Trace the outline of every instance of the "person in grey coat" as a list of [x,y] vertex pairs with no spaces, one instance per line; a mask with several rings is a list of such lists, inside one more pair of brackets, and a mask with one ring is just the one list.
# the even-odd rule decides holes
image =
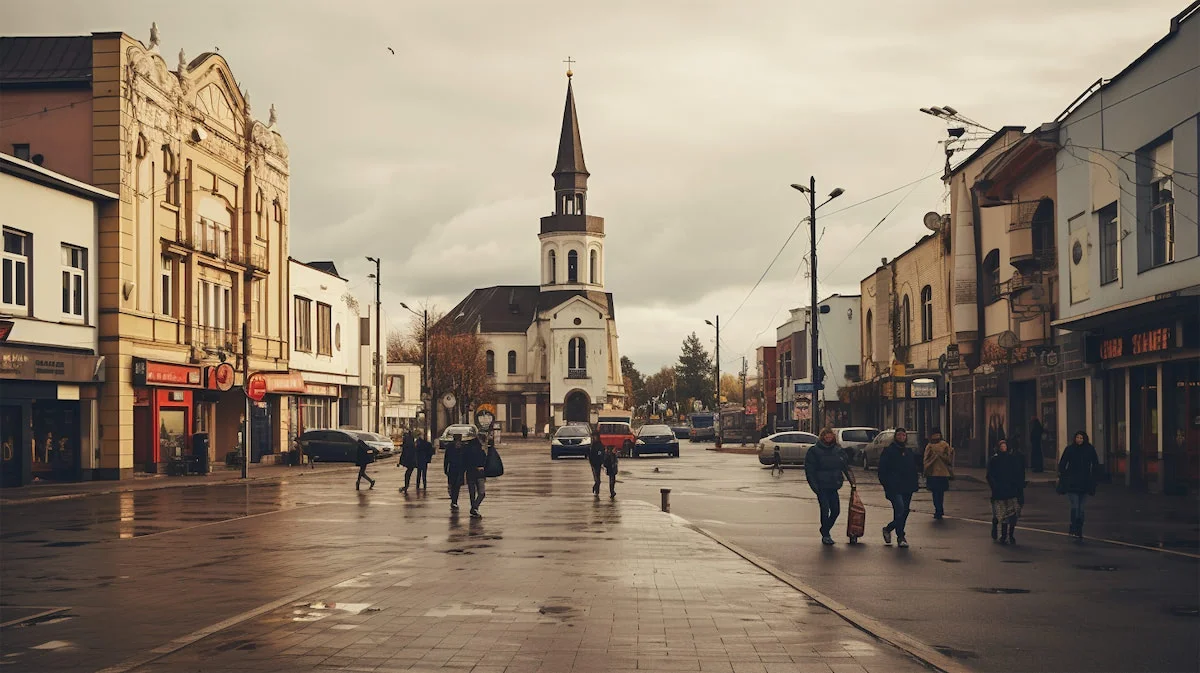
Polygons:
[[818,440],[807,452],[804,461],[807,482],[817,497],[820,510],[822,544],[828,545],[834,544],[831,532],[840,513],[840,500],[839,491],[845,480],[854,482],[844,452],[836,442],[836,436],[832,429],[827,427],[822,430]]

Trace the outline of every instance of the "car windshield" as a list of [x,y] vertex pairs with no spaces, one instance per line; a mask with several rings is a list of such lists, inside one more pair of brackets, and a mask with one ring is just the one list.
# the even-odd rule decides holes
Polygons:
[[461,425],[450,425],[444,432],[443,436],[447,438],[451,438],[456,434],[460,434],[466,437],[474,436],[475,432],[473,426]]
[[625,423],[600,423],[598,427],[601,434],[606,434],[610,435],[619,434],[631,434],[631,429],[629,425]]
[[358,431],[349,431],[352,435],[361,440],[370,442],[379,441],[377,436],[372,433],[368,432]]
[[566,426],[559,429],[556,433],[556,437],[585,437],[589,436],[588,428],[583,426]]
[[709,428],[714,426],[714,417],[711,415],[693,415],[691,418],[691,426],[695,428]]
[[842,441],[849,442],[870,442],[874,437],[878,431],[866,429],[849,429],[842,431]]
[[641,436],[648,436],[667,435],[672,433],[671,429],[667,426],[663,425],[648,425],[640,427],[638,434]]

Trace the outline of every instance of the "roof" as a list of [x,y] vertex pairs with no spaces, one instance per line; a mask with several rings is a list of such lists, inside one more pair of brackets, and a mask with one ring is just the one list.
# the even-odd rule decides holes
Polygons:
[[588,175],[584,159],[577,115],[575,107],[572,84],[569,79],[556,165],[552,174],[573,173]]
[[312,261],[312,262],[302,263],[309,267],[336,277],[341,278],[333,261]]
[[943,180],[949,179],[986,152],[996,143],[1010,132],[1014,131],[1019,133],[1024,132],[1025,126],[1006,125],[997,131],[968,157],[945,173]]
[[114,201],[120,199],[117,194],[91,186],[32,163],[18,159],[6,154],[0,153],[0,173],[7,174],[87,199],[95,201]]
[[559,306],[575,296],[581,296],[601,306],[607,307],[610,317],[614,316],[614,306],[611,293],[582,290],[556,290],[542,292],[540,286],[493,286],[474,290],[439,321],[438,326],[464,327],[477,325],[480,331],[486,333],[525,333],[535,320],[539,312]]
[[92,38],[88,36],[46,36],[42,37],[0,37],[0,85],[11,86],[27,86],[49,84],[90,84],[92,79]]

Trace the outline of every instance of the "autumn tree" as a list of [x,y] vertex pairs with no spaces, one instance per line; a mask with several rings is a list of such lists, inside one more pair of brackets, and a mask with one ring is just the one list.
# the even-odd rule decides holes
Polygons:
[[675,367],[677,388],[680,398],[701,400],[706,407],[711,409],[716,408],[713,404],[714,391],[713,382],[713,361],[694,331],[683,342],[679,359]]
[[723,373],[721,377],[721,395],[725,402],[732,404],[743,404],[742,385],[740,375],[728,373]]
[[643,376],[629,357],[622,356],[620,361],[622,373],[625,385],[625,391],[631,408],[638,408],[646,404],[645,383]]

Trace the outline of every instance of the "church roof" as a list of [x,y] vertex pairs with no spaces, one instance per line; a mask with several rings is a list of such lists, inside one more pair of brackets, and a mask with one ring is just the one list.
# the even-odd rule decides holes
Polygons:
[[575,105],[572,85],[569,78],[556,166],[552,174],[581,174],[588,175],[583,153],[578,120]]
[[534,321],[538,313],[561,305],[575,296],[581,296],[607,309],[610,317],[615,317],[612,293],[582,290],[567,290],[541,291],[540,286],[495,286],[474,290],[440,320],[436,327],[466,328],[478,324],[482,333],[524,333]]

